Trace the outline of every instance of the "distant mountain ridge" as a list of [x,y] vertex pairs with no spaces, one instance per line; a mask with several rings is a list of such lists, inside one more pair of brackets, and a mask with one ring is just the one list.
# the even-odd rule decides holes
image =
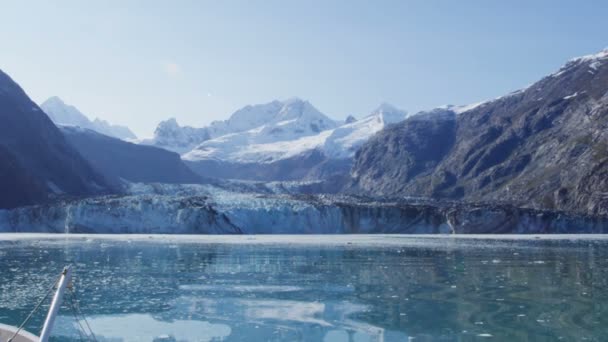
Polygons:
[[106,135],[125,140],[129,139],[132,140],[137,139],[136,135],[126,126],[115,125],[111,124],[106,121],[97,118],[92,121],[75,107],[65,103],[58,97],[55,96],[48,99],[40,105],[43,110],[51,119],[57,125],[64,125],[76,126],[87,129],[90,129]]

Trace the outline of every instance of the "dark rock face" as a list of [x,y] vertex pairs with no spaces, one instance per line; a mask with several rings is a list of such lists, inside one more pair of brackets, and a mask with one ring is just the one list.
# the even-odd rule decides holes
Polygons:
[[5,190],[0,192],[0,207],[9,208],[21,205],[43,202],[51,195],[85,196],[112,192],[118,190],[108,185],[106,180],[93,169],[66,141],[62,134],[46,115],[7,74],[0,71],[0,150],[1,172],[7,175],[0,186]]
[[526,89],[486,103],[451,118],[440,111],[413,117],[382,132],[361,148],[354,163],[348,190],[373,195],[396,196],[409,196],[506,202],[520,206],[582,212],[597,215],[608,215],[608,130],[608,51],[593,58],[582,58],[571,61],[558,72],[543,79]]
[[[0,145],[0,195],[0,208],[8,208],[30,204],[43,202],[47,196],[45,187],[34,178],[22,167],[17,159],[5,148]],[[10,193],[10,196],[5,195]]]
[[[428,176],[454,144],[456,127],[456,117],[454,113],[440,110],[427,114],[415,116],[399,124],[389,126],[374,137],[356,153],[352,176],[362,185],[369,184],[375,195],[389,195],[406,192],[417,193],[422,190],[411,181],[418,178]],[[444,176],[445,182],[454,177]],[[370,190],[362,186],[363,191]],[[385,182],[388,178],[392,182]]]
[[202,179],[184,164],[178,154],[156,147],[135,144],[101,134],[91,130],[68,126],[60,127],[66,138],[91,165],[105,176],[118,182],[119,178],[132,182],[148,183],[152,182],[165,183],[198,183]]

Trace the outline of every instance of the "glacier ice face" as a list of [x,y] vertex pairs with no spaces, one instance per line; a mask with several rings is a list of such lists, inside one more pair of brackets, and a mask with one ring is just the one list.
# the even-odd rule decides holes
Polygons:
[[294,195],[248,192],[237,192],[210,185],[173,186],[140,184],[132,186],[130,195],[101,197],[0,211],[0,232],[106,233],[225,234],[303,234],[382,233],[426,234],[430,233],[463,234],[474,233],[608,233],[608,219],[502,206],[451,204],[435,204],[419,201],[414,203],[378,202],[346,196],[314,195]]

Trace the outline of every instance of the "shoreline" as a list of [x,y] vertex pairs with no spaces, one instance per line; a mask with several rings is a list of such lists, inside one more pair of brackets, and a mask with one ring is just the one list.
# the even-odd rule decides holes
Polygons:
[[422,244],[426,242],[447,242],[457,240],[479,241],[483,240],[506,241],[608,241],[608,234],[457,234],[263,234],[241,235],[169,234],[76,234],[54,233],[0,233],[0,241],[11,241],[44,240],[51,241],[64,240],[75,241],[82,240],[86,242],[98,240],[179,243],[223,244],[246,245],[286,244],[293,245],[343,245],[347,246],[352,245],[388,245],[397,246],[401,245]]

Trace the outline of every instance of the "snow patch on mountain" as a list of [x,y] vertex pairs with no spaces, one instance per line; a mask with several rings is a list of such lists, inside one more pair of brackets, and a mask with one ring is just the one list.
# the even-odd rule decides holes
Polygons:
[[606,48],[598,53],[581,56],[571,59],[556,72],[548,76],[551,77],[558,77],[566,72],[579,65],[587,62],[591,73],[596,70],[608,59],[608,48]]
[[326,156],[337,159],[352,158],[359,147],[364,143],[372,136],[388,125],[396,123],[406,119],[408,112],[395,108],[394,106],[384,103],[369,115],[360,120],[346,124],[333,130],[323,144],[322,149]]
[[40,105],[43,110],[51,119],[56,125],[73,126],[77,126],[83,128],[90,129],[102,134],[125,140],[137,138],[133,132],[126,126],[114,125],[98,118],[92,121],[75,107],[64,103],[60,98],[55,96],[48,99]]
[[460,114],[476,108],[486,103],[488,101],[483,101],[479,102],[466,105],[446,105],[438,107],[439,109],[443,109],[451,111],[455,113],[456,114]]
[[183,154],[193,149],[198,145],[212,139],[222,139],[208,144],[229,142],[233,145],[241,145],[247,143],[265,143],[297,139],[303,136],[313,135],[325,130],[336,127],[337,123],[317,110],[308,102],[297,98],[293,98],[285,101],[273,101],[269,103],[244,107],[232,114],[228,120],[212,122],[208,127],[196,128],[178,125],[175,119],[162,122],[155,131],[154,138],[141,141],[141,143],[157,146]]
[[[387,125],[406,119],[407,113],[387,104],[382,105],[368,116],[360,120],[336,127],[334,122],[329,120],[307,103],[300,103],[296,106],[307,108],[297,111],[289,110],[273,122],[239,134],[231,134],[204,142],[191,152],[184,154],[182,158],[189,161],[198,161],[211,159],[239,163],[270,163],[289,158],[317,149],[321,150],[327,157],[336,159],[351,158],[359,147],[374,134],[382,129]],[[294,115],[299,112],[303,114]]]
[[608,59],[608,47],[597,53],[582,56],[571,59],[570,62],[577,62],[575,61],[584,62],[592,62],[604,59]]
[[209,129],[205,128],[196,128],[188,126],[180,126],[175,118],[170,118],[170,119],[163,121],[157,126],[152,139],[144,139],[139,141],[139,144],[156,146],[168,150],[179,153],[184,153],[189,151],[203,141],[210,139]]

